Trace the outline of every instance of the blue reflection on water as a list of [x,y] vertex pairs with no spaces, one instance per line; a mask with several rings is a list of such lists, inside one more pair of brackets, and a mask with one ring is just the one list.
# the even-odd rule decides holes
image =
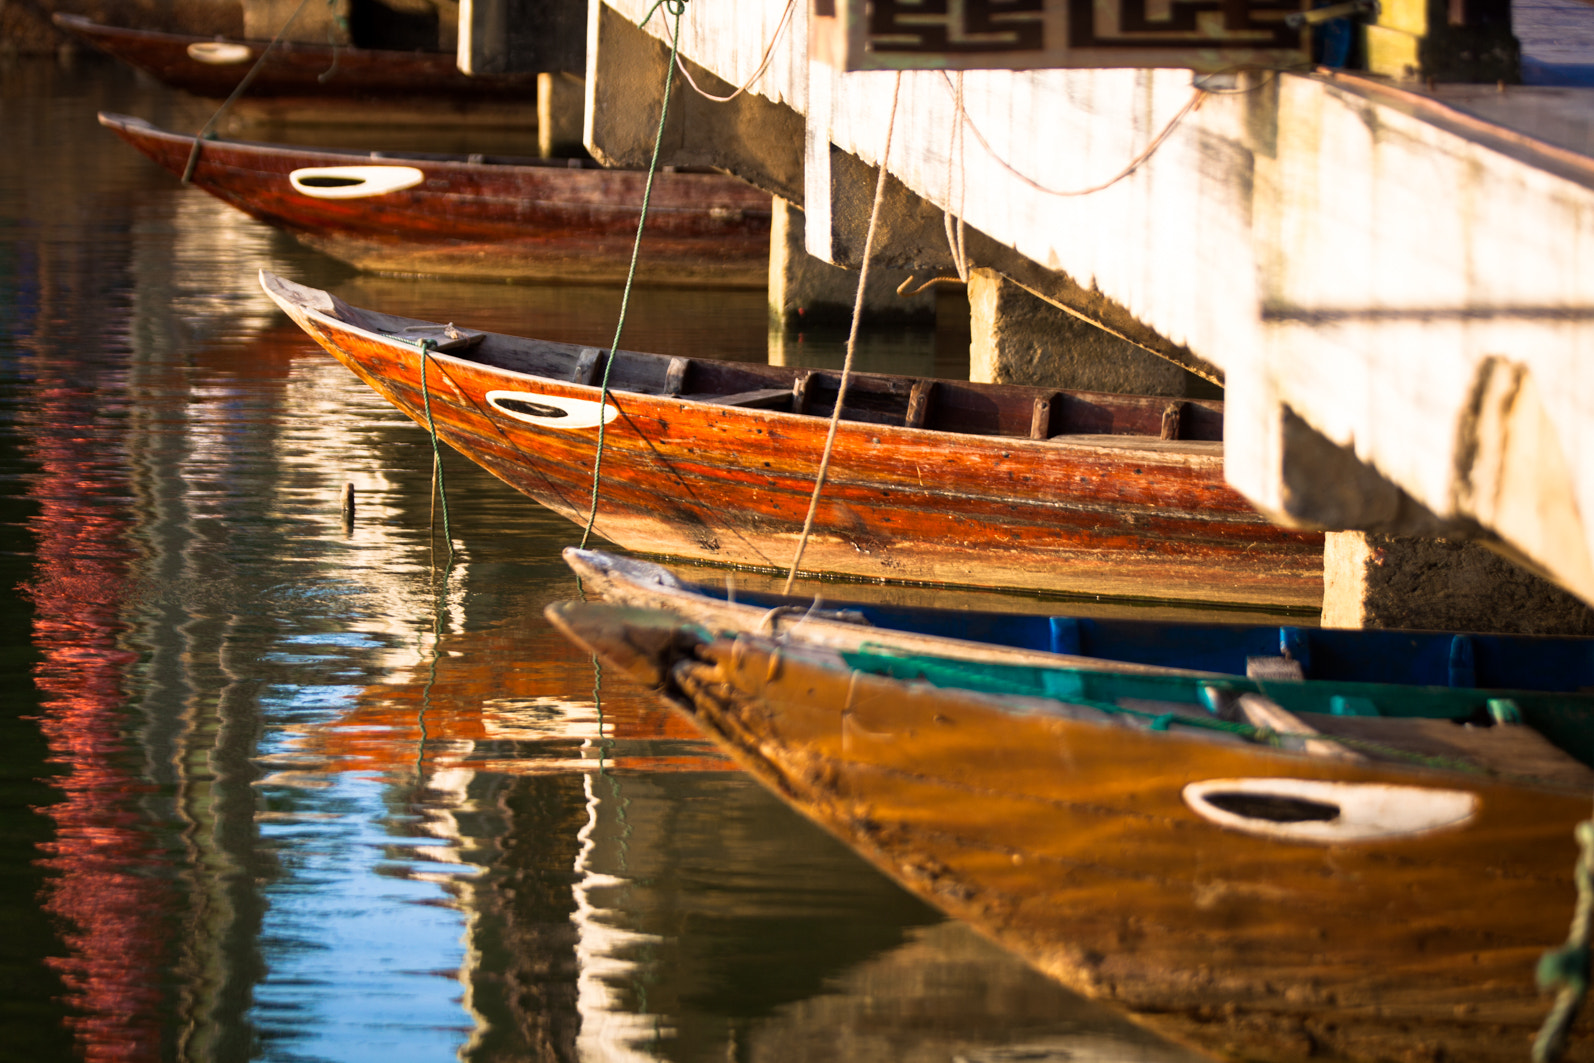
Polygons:
[[265,1059],[435,1061],[452,1058],[473,1027],[461,1022],[463,986],[443,987],[442,982],[456,982],[465,960],[464,919],[442,886],[426,879],[427,860],[395,865],[392,855],[402,847],[438,846],[438,837],[393,837],[389,815],[390,785],[383,780],[341,774],[322,776],[328,784],[307,803],[315,811],[337,813],[331,818],[298,816],[262,823],[261,841],[284,855],[287,875],[264,891],[268,906],[260,939],[268,971],[256,991],[251,1018],[267,1047]]

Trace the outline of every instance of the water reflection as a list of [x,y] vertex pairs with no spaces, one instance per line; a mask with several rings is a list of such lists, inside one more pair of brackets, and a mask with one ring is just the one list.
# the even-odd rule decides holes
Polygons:
[[116,423],[105,424],[103,397],[80,374],[88,358],[69,368],[46,358],[23,356],[19,369],[32,375],[31,401],[16,412],[16,427],[34,471],[29,491],[38,509],[29,526],[38,540],[33,577],[22,588],[34,607],[33,640],[40,656],[33,677],[41,696],[39,724],[60,773],[53,782],[62,796],[50,808],[56,838],[42,848],[50,875],[42,901],[43,908],[62,923],[65,954],[46,960],[59,977],[72,1015],[69,1020],[90,1059],[114,1058],[128,1045],[141,1057],[157,1054],[161,1040],[160,1015],[171,1007],[159,977],[170,935],[161,915],[169,909],[169,876],[157,873],[165,862],[158,846],[140,828],[139,802],[151,789],[122,740],[122,717],[134,653],[125,647],[124,613],[134,553],[123,506],[129,487]]
[[[8,703],[44,741],[5,746],[7,779],[54,778],[38,815],[13,802],[0,811],[8,865],[30,868],[44,829],[43,874],[5,878],[8,926],[48,920],[2,961],[35,1058],[58,1058],[64,1031],[87,1059],[943,1059],[1021,1050],[1059,1059],[1107,1039],[1129,1058],[1178,1058],[935,915],[755,786],[642,691],[614,683],[543,624],[542,606],[579,592],[557,556],[572,528],[465,463],[449,457],[447,505],[458,545],[450,566],[434,530],[426,437],[271,311],[253,279],[260,265],[392,311],[606,345],[618,293],[361,278],[175,183],[94,125],[94,109],[112,105],[176,125],[185,104],[110,68],[0,67],[0,118],[14,149],[0,163],[0,528],[24,527],[25,599],[8,603],[4,621],[27,634],[30,672],[6,676]],[[770,346],[761,296],[653,291],[634,300],[626,344],[669,352],[764,359]],[[338,506],[344,483],[356,485],[357,520],[345,534]]]

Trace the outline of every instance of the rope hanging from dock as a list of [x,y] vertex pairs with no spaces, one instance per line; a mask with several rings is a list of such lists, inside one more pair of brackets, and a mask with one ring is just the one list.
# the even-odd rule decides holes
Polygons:
[[709,101],[722,103],[730,102],[743,93],[766,71],[772,58],[775,47],[787,28],[797,0],[788,0],[775,31],[763,52],[759,64],[744,82],[730,94],[725,96],[714,95],[701,88],[692,77],[678,53],[675,58],[675,66],[692,89]]
[[614,364],[624,326],[639,257],[642,236],[645,226],[664,135],[678,50],[681,18],[688,0],[657,0],[639,25],[644,26],[661,6],[675,18],[671,38],[671,58],[667,66],[662,100],[653,150],[647,173],[643,200],[615,333],[606,358],[600,386],[598,436],[593,468],[589,513],[579,545],[585,549],[594,528],[598,508],[606,419],[600,414],[608,402],[610,374]]
[[[228,109],[247,89],[263,66],[267,58],[311,0],[302,0],[285,21],[277,33],[262,51],[254,63],[232,92],[222,103],[196,136],[180,182],[185,185],[189,185],[197,165],[203,140],[210,136],[217,122]],[[327,0],[330,8],[334,0]]]
[[1590,984],[1591,941],[1594,937],[1594,820],[1578,823],[1573,833],[1581,850],[1574,871],[1577,893],[1573,919],[1566,944],[1545,954],[1540,961],[1536,976],[1541,990],[1557,992],[1556,999],[1532,1047],[1532,1063],[1555,1063],[1564,1054],[1572,1025],[1586,997]]
[[[943,214],[944,226],[956,276],[933,277],[914,287],[911,274],[896,290],[899,296],[912,297],[939,283],[969,282],[969,267],[965,244],[965,221],[962,200],[967,184],[962,178],[965,167],[965,129],[972,132],[986,152],[996,163],[1015,177],[1041,193],[1059,197],[1081,197],[1105,190],[1130,176],[1156,152],[1185,117],[1200,105],[1206,96],[1223,93],[1195,83],[1192,96],[1140,153],[1113,177],[1094,186],[1075,190],[1059,190],[1048,188],[1023,173],[998,155],[968,115],[964,101],[964,71],[957,72],[956,81],[943,70],[940,75],[954,96],[953,129],[948,151],[947,181]],[[956,213],[952,210],[954,161],[959,175],[957,186],[960,201]]]
[[993,160],[1015,177],[1040,193],[1060,197],[1077,197],[1089,195],[1105,190],[1131,175],[1155,153],[1187,115],[1198,107],[1211,90],[1199,85],[1194,86],[1191,97],[1141,152],[1114,176],[1096,185],[1074,190],[1057,190],[1046,187],[1001,158],[962,107],[962,95],[959,87],[955,87],[949,75],[942,70],[941,77],[957,101],[958,109],[957,119],[972,133]]
[[835,403],[830,420],[824,449],[801,535],[794,554],[784,587],[784,593],[790,595],[813,526],[820,496],[826,479],[854,361],[874,241],[887,177],[902,77],[899,70],[895,79],[885,141],[862,257],[854,309],[847,342],[845,358]]

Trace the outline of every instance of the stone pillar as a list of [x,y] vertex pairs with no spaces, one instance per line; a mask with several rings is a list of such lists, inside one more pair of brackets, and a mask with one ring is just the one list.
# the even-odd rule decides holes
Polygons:
[[[805,244],[805,222],[802,209],[777,196],[773,201],[769,280],[769,303],[772,323],[788,329],[806,326],[848,326],[854,309],[860,272],[828,264],[808,254]],[[871,267],[865,292],[862,325],[935,323],[935,293],[933,289],[905,298],[895,291],[909,276],[905,271]]]
[[[661,150],[660,165],[711,167],[733,173],[754,186],[790,199],[802,198],[804,118],[788,106],[747,91],[726,104],[707,100],[673,75],[671,103]],[[590,3],[586,56],[585,147],[608,168],[646,168],[652,155],[669,58],[668,43],[658,40],[599,0]],[[736,88],[688,60],[683,60],[703,91],[727,96]]]
[[[475,75],[532,74],[555,71],[580,71],[584,68],[588,11],[583,0],[424,0],[437,5],[440,12],[451,6],[458,8],[453,18],[456,43],[443,46],[456,48],[457,64],[464,73]],[[400,0],[381,0],[396,5]],[[421,0],[401,0],[410,4]]]
[[546,72],[538,74],[537,115],[539,154],[543,157],[572,157],[584,155],[583,134],[585,90],[584,78],[567,72]]
[[978,381],[1125,393],[1182,396],[1204,386],[1202,381],[1180,367],[1030,294],[991,269],[972,269],[968,286],[971,323],[970,379]]
[[1594,635],[1594,612],[1577,597],[1515,565],[1480,543],[1458,540],[1413,538],[1349,531],[1325,535],[1323,626],[1341,628],[1398,628],[1532,634]]

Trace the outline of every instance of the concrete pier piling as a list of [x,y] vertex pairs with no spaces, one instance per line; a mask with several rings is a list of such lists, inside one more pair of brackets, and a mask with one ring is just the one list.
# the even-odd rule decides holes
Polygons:
[[1149,352],[1088,321],[1044,301],[990,268],[972,269],[968,284],[971,326],[970,377],[979,381],[1151,395],[1185,396],[1200,388],[1200,379],[1174,363]]
[[[820,260],[808,253],[805,240],[806,224],[802,209],[776,196],[772,221],[769,296],[772,321],[785,329],[811,325],[844,326],[850,321],[857,297],[858,273]],[[870,271],[862,308],[863,320],[869,324],[934,324],[936,295],[931,289],[909,295],[898,294],[899,287],[916,279],[904,270],[878,269]]]
[[[975,329],[989,375],[1010,373],[1018,319],[1012,285],[1132,342],[1096,343],[1110,386],[1164,390],[1146,350],[1225,387],[1228,480],[1282,524],[1409,537],[1484,541],[1584,601],[1594,598],[1594,268],[1594,161],[1588,121],[1566,122],[1567,100],[1504,82],[1485,93],[1428,82],[1428,76],[1506,77],[1514,56],[1504,44],[1469,65],[1446,60],[1442,51],[1502,42],[1496,20],[1478,18],[1469,38],[1456,21],[1385,4],[1381,52],[1408,56],[1391,81],[1341,73],[1258,72],[1196,75],[1187,69],[908,70],[843,71],[810,56],[810,5],[799,3],[762,72],[733,104],[715,104],[679,87],[690,122],[672,133],[670,161],[720,165],[801,207],[807,253],[832,265],[856,267],[858,204],[868,205],[876,166],[891,174],[878,265],[929,274],[954,270],[944,226],[947,213],[964,222],[972,306],[994,294],[993,325]],[[635,162],[648,118],[636,100],[656,97],[662,84],[663,18],[638,29],[647,0],[591,0],[587,144],[602,157]],[[753,77],[787,5],[781,0],[694,0],[681,24],[683,62],[727,90]],[[895,92],[899,116],[889,160],[881,157]],[[1043,368],[1031,354],[1026,372],[1064,372],[1061,358]],[[619,53],[653,55],[649,65],[615,61]]]

